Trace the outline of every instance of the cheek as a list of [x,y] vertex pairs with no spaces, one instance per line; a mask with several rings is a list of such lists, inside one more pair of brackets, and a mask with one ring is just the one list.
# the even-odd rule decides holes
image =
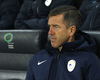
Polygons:
[[55,48],[56,48],[60,47],[63,43],[65,39],[64,36],[65,35],[60,35],[59,33],[59,36],[56,36],[56,41],[54,42],[52,42],[52,46]]
[[64,33],[64,32],[60,35],[59,36],[58,41],[59,45],[61,45],[66,42],[67,42],[68,38],[69,38],[67,34],[68,33]]

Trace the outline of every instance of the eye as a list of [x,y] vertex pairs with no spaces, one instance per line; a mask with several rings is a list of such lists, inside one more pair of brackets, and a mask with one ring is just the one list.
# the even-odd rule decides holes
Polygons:
[[59,28],[61,26],[55,25],[52,26],[55,28]]

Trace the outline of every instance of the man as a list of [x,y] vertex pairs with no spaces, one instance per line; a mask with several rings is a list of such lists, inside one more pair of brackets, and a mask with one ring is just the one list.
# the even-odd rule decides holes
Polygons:
[[48,23],[47,25],[48,21],[48,15],[51,10],[59,6],[64,5],[74,5],[73,0],[25,0],[23,3],[19,13],[15,21],[14,25],[15,29],[42,29],[48,31]]
[[29,65],[27,73],[26,80],[100,80],[100,62],[99,58],[95,55],[96,53],[96,45],[93,39],[87,34],[80,31],[78,31],[78,27],[80,24],[81,19],[81,15],[79,11],[75,7],[71,6],[61,6],[63,7],[59,7],[52,10],[49,15],[48,25],[50,26],[49,32],[48,32],[50,36],[50,40],[46,45],[46,49],[43,50],[34,55],[31,59]]
[[19,0],[0,0],[0,29],[13,29],[14,27],[14,21],[19,11],[20,7]]

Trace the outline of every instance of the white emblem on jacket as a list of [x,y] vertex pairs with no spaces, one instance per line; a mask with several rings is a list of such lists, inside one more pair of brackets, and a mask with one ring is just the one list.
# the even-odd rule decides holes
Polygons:
[[46,60],[42,61],[40,63],[40,61],[36,64],[39,65],[47,61],[48,60]]
[[50,6],[50,5],[52,1],[53,0],[46,0],[45,3],[46,6]]
[[73,71],[76,65],[76,61],[74,60],[69,60],[67,66],[68,71],[71,72]]

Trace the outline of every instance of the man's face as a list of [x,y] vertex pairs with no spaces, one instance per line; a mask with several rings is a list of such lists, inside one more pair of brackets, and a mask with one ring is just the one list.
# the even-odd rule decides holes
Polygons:
[[70,38],[69,33],[70,33],[69,29],[66,28],[66,26],[63,21],[63,15],[56,15],[58,16],[53,16],[49,18],[48,23],[48,24],[50,27],[48,34],[50,35],[50,39],[52,47],[57,48],[61,47],[65,42],[69,42],[69,36]]

